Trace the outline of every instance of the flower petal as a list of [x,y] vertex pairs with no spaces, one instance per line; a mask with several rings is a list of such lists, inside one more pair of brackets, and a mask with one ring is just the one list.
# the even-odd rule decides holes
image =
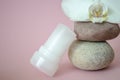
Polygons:
[[[73,21],[90,21],[89,18],[89,11],[88,13],[89,7],[90,7],[92,3],[94,3],[95,0],[62,0],[62,8],[66,16],[67,16]],[[120,0],[101,0],[102,3],[104,3],[104,5],[108,7],[109,10],[108,15],[108,19],[105,21],[112,23],[120,23],[120,10],[119,12],[120,8]]]

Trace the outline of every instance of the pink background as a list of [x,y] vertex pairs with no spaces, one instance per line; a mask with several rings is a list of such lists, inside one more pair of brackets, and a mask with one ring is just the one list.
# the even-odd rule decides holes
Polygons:
[[99,71],[85,71],[77,69],[71,65],[69,61],[66,53],[60,64],[60,67],[56,74],[53,78],[47,76],[32,66],[29,61],[33,54],[46,40],[56,26],[57,24],[62,23],[68,26],[72,29],[73,29],[73,22],[68,19],[63,13],[60,6],[61,0],[0,0],[0,80],[120,80],[120,36],[115,39],[109,41],[109,42],[115,51],[115,58],[113,62],[109,68]]

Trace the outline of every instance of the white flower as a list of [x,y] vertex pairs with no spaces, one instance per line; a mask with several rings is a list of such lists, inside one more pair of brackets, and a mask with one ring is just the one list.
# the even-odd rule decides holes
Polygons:
[[[112,23],[120,23],[120,0],[69,0],[62,0],[62,8],[66,16],[67,16],[73,21],[85,21],[83,22],[87,21],[98,22],[100,23],[104,21]],[[101,9],[96,8],[96,11],[99,10],[97,11],[101,10],[101,11],[103,10],[103,12],[99,13],[102,15],[96,17],[96,16],[95,14],[91,14],[95,16],[91,16],[90,10],[92,5],[93,6],[95,7],[94,5],[98,2],[99,4],[99,1],[100,1],[101,6],[102,4],[103,9]],[[103,15],[104,15],[105,13],[105,16],[100,16]],[[95,8],[91,8],[93,9]],[[95,10],[91,10],[93,11]]]

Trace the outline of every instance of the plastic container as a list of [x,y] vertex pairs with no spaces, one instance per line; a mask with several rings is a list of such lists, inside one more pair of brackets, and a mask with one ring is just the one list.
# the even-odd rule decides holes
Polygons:
[[46,74],[50,76],[53,76],[56,72],[59,66],[59,63],[61,58],[65,52],[65,50],[69,47],[73,40],[75,40],[76,36],[74,32],[69,29],[69,28],[62,24],[59,24],[57,27],[48,39],[44,45],[42,45],[38,51],[36,51],[31,59],[31,64],[33,65]]

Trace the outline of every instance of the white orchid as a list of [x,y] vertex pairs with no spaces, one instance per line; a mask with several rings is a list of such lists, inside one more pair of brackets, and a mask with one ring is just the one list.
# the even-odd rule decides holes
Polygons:
[[104,21],[112,23],[120,23],[120,0],[62,0],[62,8],[66,16],[67,16],[73,21],[92,21],[94,24],[95,22],[102,23]]

